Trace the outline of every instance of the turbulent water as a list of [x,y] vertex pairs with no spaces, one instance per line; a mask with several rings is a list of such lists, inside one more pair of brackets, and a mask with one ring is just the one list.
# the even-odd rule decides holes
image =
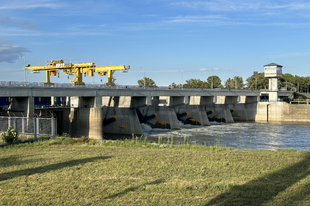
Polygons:
[[157,129],[153,129],[149,126],[145,124],[142,124],[142,130],[149,140],[157,141],[158,136],[162,136],[165,143],[169,137],[173,137],[174,142],[180,143],[184,143],[184,135],[188,140],[188,142],[192,144],[215,145],[220,144],[221,146],[230,147],[237,149],[258,149],[273,150],[279,148],[287,148],[299,150],[310,150],[310,124],[306,124],[270,123],[223,123],[211,122],[211,126],[201,126],[185,125],[180,122],[181,130]]

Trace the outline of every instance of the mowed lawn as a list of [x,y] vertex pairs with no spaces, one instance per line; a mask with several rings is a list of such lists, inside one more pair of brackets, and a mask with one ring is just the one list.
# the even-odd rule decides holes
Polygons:
[[100,145],[80,144],[52,144],[53,140],[48,140],[41,144],[29,144],[0,148],[0,205],[310,205],[310,153],[305,151],[284,150],[272,151],[250,150],[234,150],[227,148],[213,147],[181,146],[166,148],[141,144],[122,146],[112,143]]

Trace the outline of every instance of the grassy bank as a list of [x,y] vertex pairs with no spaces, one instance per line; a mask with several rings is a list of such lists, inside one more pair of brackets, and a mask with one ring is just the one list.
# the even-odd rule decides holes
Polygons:
[[128,142],[101,142],[100,145],[86,139],[78,141],[64,138],[0,148],[0,199],[1,205],[41,205],[45,204],[56,205],[64,204],[73,205],[189,205],[310,205],[310,152],[289,150],[268,151],[254,150],[234,150],[215,146],[211,147],[158,145],[132,141]]

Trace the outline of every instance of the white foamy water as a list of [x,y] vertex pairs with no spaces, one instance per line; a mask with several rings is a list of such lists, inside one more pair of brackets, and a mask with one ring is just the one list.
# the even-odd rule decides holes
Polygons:
[[247,148],[258,149],[264,149],[273,150],[279,148],[290,148],[298,150],[310,150],[310,124],[291,124],[285,123],[281,124],[275,123],[225,123],[211,122],[211,126],[207,126],[185,125],[180,123],[181,130],[159,129],[152,129],[149,125],[143,124],[142,125],[143,134],[148,136],[148,139],[157,141],[158,136],[162,136],[164,140],[173,136],[174,142],[183,143],[185,135],[189,139],[189,142],[207,145],[213,145],[219,142],[223,146],[241,149]]

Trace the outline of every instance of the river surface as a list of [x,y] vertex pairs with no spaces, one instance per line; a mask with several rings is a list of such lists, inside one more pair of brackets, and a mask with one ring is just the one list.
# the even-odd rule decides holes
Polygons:
[[300,150],[306,150],[310,151],[310,123],[304,123],[295,124],[287,123],[223,123],[211,122],[211,126],[201,126],[185,125],[180,122],[181,130],[157,129],[153,129],[149,126],[145,124],[142,124],[143,135],[147,135],[148,140],[154,141],[158,141],[158,136],[162,137],[164,143],[168,140],[166,139],[173,137],[174,143],[184,143],[184,135],[190,144],[209,145],[218,145],[235,149],[254,149],[273,150],[281,148]]

